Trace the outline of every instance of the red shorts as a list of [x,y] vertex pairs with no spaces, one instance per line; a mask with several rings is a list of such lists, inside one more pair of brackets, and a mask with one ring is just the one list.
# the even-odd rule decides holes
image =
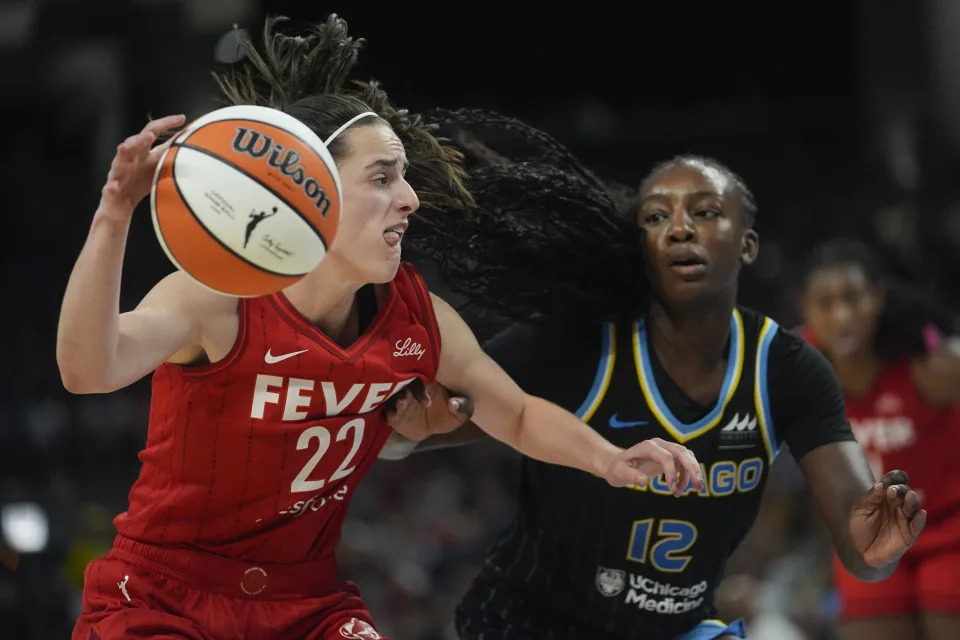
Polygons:
[[844,620],[862,618],[903,615],[919,612],[937,612],[960,615],[960,520],[955,514],[943,521],[927,525],[914,546],[901,559],[896,570],[885,580],[878,582],[864,582],[849,574],[835,555],[834,560],[834,579],[841,602],[841,615]]
[[85,570],[82,613],[73,630],[72,640],[110,640],[116,638],[186,638],[191,640],[301,638],[308,640],[375,640],[383,638],[376,631],[354,584],[336,581],[336,568],[333,559],[292,565],[253,564],[234,561],[195,551],[165,549],[140,543],[118,536],[112,550],[105,556],[92,561]]

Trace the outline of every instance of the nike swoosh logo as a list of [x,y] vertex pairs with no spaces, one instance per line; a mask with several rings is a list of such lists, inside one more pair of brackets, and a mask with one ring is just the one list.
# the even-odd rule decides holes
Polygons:
[[617,429],[641,426],[648,424],[648,421],[632,421],[626,422],[618,420],[618,414],[615,413],[609,420],[609,426],[612,428]]
[[272,355],[269,348],[264,357],[264,361],[268,364],[272,364],[277,363],[295,356],[308,351],[308,349],[306,349],[276,356]]

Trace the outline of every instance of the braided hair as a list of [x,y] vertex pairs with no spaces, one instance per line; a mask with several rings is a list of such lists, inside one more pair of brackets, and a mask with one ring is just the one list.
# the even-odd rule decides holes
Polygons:
[[425,114],[426,121],[439,124],[440,130],[463,153],[467,184],[476,205],[456,215],[439,215],[428,208],[410,236],[415,249],[428,255],[438,266],[444,280],[451,289],[466,296],[474,304],[512,319],[572,317],[598,319],[637,314],[645,303],[648,287],[642,260],[641,231],[627,215],[636,192],[626,187],[605,182],[583,166],[568,149],[549,135],[512,117],[480,109],[437,109]]

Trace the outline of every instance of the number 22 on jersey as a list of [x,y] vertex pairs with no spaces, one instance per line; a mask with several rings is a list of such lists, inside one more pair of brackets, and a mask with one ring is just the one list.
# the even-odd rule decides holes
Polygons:
[[309,449],[313,440],[317,441],[316,450],[291,483],[291,493],[318,491],[323,488],[327,482],[335,482],[347,476],[355,470],[356,466],[351,463],[359,450],[363,439],[365,424],[364,418],[356,418],[345,423],[336,432],[336,441],[344,441],[351,437],[351,448],[334,473],[327,479],[311,480],[309,479],[314,470],[322,461],[330,446],[331,440],[331,432],[327,427],[320,425],[309,426],[299,436],[296,447],[297,450]]

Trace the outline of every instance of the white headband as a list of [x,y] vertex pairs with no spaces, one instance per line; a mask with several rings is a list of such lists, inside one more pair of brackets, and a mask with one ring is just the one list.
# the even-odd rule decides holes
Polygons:
[[340,134],[356,122],[361,119],[368,116],[377,116],[376,113],[368,111],[355,116],[342,125],[336,130],[324,141],[324,145],[327,146]]

